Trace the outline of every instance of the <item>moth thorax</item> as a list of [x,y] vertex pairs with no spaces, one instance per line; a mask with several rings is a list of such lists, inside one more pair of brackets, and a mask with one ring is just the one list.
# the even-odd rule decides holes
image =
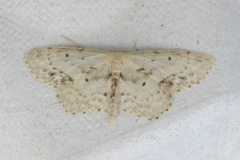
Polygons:
[[118,58],[114,58],[111,64],[111,68],[112,72],[119,73],[123,70],[122,69],[123,64],[122,60]]

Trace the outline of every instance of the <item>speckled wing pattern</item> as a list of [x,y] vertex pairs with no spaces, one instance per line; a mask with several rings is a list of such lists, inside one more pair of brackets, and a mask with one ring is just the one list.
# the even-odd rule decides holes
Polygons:
[[147,51],[136,53],[129,53],[129,56],[125,58],[125,62],[123,66],[123,79],[121,84],[122,94],[121,101],[123,110],[135,113],[139,116],[148,118],[149,120],[154,119],[158,119],[161,114],[168,110],[172,103],[172,94],[175,92],[179,92],[185,88],[189,88],[198,83],[202,80],[211,68],[213,63],[213,59],[209,56],[194,51],[184,50],[160,50],[158,51]]
[[91,111],[97,110],[99,111],[108,105],[107,98],[104,94],[110,90],[110,81],[106,78],[110,71],[110,66],[107,55],[90,51],[92,50],[87,51],[80,47],[45,47],[31,50],[25,57],[27,63],[36,77],[38,79],[52,86],[56,89],[58,99],[64,106],[66,111],[74,114],[79,112],[84,113]]
[[168,110],[172,103],[172,94],[192,86],[202,80],[211,68],[213,61],[211,57],[198,52],[186,50],[170,50],[148,51],[132,52],[110,51],[103,51],[87,49],[80,47],[71,47],[51,46],[53,47],[34,48],[25,55],[26,62],[37,79],[41,80],[55,88],[59,100],[64,106],[66,111],[72,113],[84,113],[94,111],[107,110],[109,114],[109,120],[113,121],[121,109],[128,112],[133,113],[141,117],[144,117],[150,120],[154,119],[158,119],[161,114]]

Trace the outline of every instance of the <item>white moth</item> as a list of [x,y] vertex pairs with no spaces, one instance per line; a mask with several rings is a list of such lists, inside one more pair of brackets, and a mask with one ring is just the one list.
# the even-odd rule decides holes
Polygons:
[[205,76],[211,68],[213,61],[211,57],[198,52],[186,50],[167,50],[145,51],[130,52],[118,51],[105,51],[88,49],[78,46],[64,47],[66,46],[57,46],[52,47],[36,48],[25,54],[26,62],[34,75],[35,74],[37,78],[54,87],[57,93],[57,97],[64,107],[67,112],[74,113],[86,113],[92,111],[108,110],[109,120],[113,121],[118,114],[119,110],[123,110],[151,120],[158,119],[161,114],[168,110],[172,103],[172,94],[199,83]]

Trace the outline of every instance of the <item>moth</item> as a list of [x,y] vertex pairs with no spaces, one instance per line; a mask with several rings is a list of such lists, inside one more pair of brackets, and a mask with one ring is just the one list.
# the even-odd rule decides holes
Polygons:
[[121,51],[108,51],[88,49],[80,46],[49,46],[51,47],[34,48],[25,55],[26,62],[34,75],[40,80],[51,86],[55,89],[58,100],[64,107],[66,111],[73,114],[80,113],[86,113],[92,111],[96,111],[107,110],[110,121],[114,121],[119,111],[126,111],[151,120],[160,118],[158,117],[168,110],[172,104],[172,96],[175,92],[179,92],[194,85],[199,83],[204,78],[211,68],[214,61],[212,57],[199,52],[188,50],[155,50],[131,52]]

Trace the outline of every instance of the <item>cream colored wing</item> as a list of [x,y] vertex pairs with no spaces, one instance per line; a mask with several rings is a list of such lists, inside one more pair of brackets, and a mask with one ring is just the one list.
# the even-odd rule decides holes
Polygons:
[[67,111],[72,113],[83,112],[83,113],[95,110],[100,110],[107,107],[108,105],[106,93],[108,93],[110,89],[111,83],[108,78],[110,67],[109,58],[106,54],[102,54],[101,51],[85,50],[80,47],[45,47],[43,48],[38,48],[34,49],[27,53],[25,57],[27,63],[33,74],[35,74],[37,78],[52,86],[56,89],[59,101],[63,104]]
[[172,96],[170,91],[167,87],[158,85],[160,84],[149,75],[146,75],[141,72],[137,71],[136,70],[136,66],[128,62],[125,62],[123,66],[122,78],[120,81],[120,90],[121,97],[120,104],[120,108],[127,112],[133,113],[139,116],[140,117],[144,117],[150,120],[154,119],[158,119],[161,114],[168,110],[172,103]]
[[213,58],[207,55],[198,52],[186,50],[161,50],[159,51],[149,51],[137,53],[133,53],[129,55],[128,59],[128,63],[132,63],[132,67],[134,71],[139,72],[148,77],[150,77],[161,85],[167,85],[167,87],[173,91],[180,91],[183,89],[188,88],[195,84],[199,83],[205,76],[211,68],[213,63]]
[[182,90],[182,89],[190,87],[194,84],[196,84],[205,77],[212,65],[213,59],[209,56],[198,53],[192,51],[180,50],[173,50],[169,51],[151,51],[136,53],[131,53],[127,56],[125,56],[122,74],[122,79],[120,83],[121,93],[121,107],[125,111],[131,112],[148,119],[157,119],[163,113],[168,110],[172,103],[172,96],[173,92]]

